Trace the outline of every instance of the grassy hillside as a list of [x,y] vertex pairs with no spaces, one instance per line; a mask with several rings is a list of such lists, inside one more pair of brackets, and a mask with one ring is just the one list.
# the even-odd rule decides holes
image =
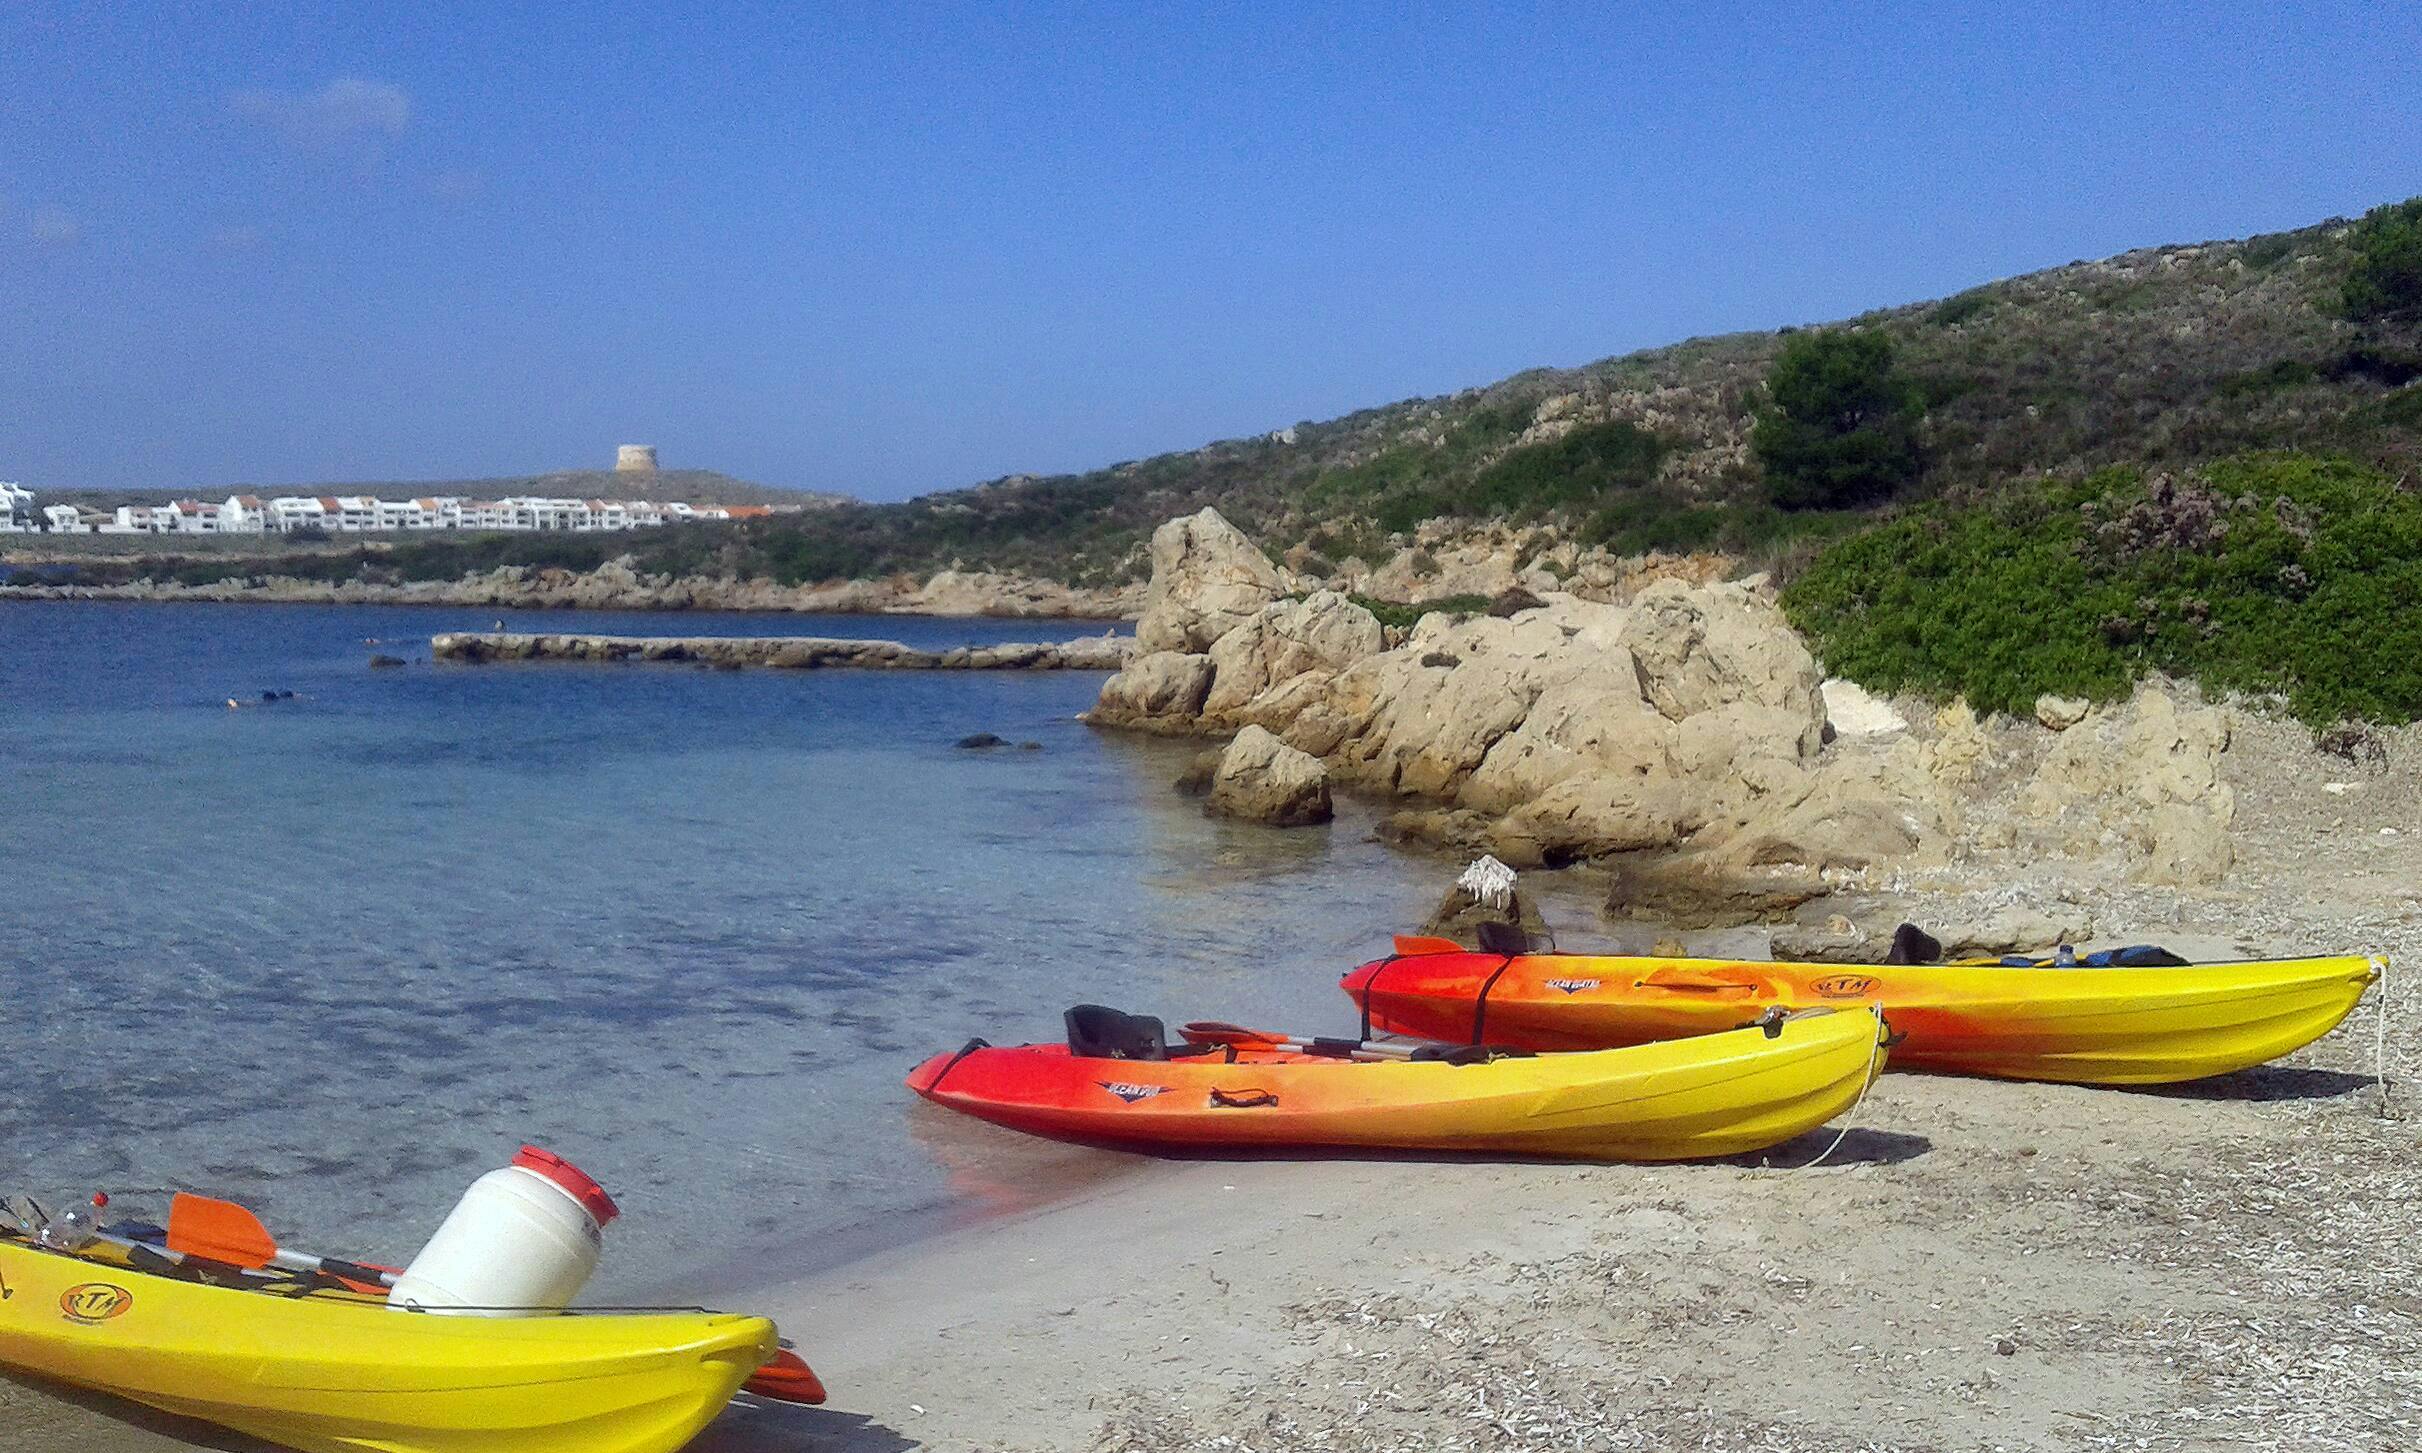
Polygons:
[[[646,570],[735,572],[790,582],[960,565],[1022,570],[1091,584],[1141,575],[1145,535],[1169,516],[1213,504],[1276,550],[1300,544],[1326,560],[1380,562],[1408,546],[1412,527],[1437,516],[1553,523],[1614,550],[1752,546],[1863,527],[1871,513],[1777,508],[1751,442],[1770,370],[1795,330],[1700,339],[1569,369],[1538,370],[1447,397],[1415,400],[1066,477],[1015,477],[898,504],[847,503],[805,518],[611,538],[464,540],[411,545],[374,556],[377,571],[438,576],[502,562],[583,566],[631,550]],[[2252,450],[2321,449],[2399,474],[2422,464],[2422,312],[2349,322],[2344,296],[2356,251],[2347,222],[2334,221],[2294,232],[2134,252],[1988,284],[1949,298],[1871,313],[1844,325],[1888,339],[1922,469],[1887,509],[2114,467],[2177,468]]]

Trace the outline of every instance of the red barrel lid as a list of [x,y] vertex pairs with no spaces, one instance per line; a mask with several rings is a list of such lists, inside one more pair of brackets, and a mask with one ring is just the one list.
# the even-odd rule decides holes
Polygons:
[[548,1180],[576,1201],[600,1228],[619,1216],[619,1210],[613,1199],[598,1182],[559,1155],[535,1146],[524,1144],[513,1159],[511,1165],[532,1172]]

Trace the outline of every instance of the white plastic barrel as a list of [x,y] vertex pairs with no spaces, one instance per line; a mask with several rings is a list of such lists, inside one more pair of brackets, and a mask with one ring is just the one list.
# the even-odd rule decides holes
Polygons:
[[387,1301],[391,1309],[456,1315],[500,1317],[535,1314],[566,1307],[592,1275],[600,1255],[602,1229],[619,1211],[601,1185],[556,1154],[524,1145],[508,1167],[489,1172],[472,1185],[392,1287]]

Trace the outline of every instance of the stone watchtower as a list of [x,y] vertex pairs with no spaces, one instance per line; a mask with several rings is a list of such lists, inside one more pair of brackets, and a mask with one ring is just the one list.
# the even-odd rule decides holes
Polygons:
[[658,468],[656,448],[652,445],[634,444],[619,445],[615,468],[616,472],[655,472]]

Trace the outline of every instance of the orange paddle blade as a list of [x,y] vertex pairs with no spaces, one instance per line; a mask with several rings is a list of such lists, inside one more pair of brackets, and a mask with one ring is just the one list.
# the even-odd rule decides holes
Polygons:
[[1205,1045],[1243,1045],[1276,1043],[1285,1036],[1218,1021],[1194,1021],[1181,1026],[1179,1034],[1188,1044]]
[[1423,935],[1398,934],[1393,936],[1393,950],[1398,957],[1467,952],[1462,945],[1449,938]]
[[178,1191],[172,1200],[166,1240],[171,1251],[247,1268],[270,1266],[278,1244],[253,1212],[235,1203]]
[[826,1391],[820,1380],[805,1361],[794,1352],[782,1349],[742,1386],[742,1391],[768,1400],[813,1405],[826,1401]]

